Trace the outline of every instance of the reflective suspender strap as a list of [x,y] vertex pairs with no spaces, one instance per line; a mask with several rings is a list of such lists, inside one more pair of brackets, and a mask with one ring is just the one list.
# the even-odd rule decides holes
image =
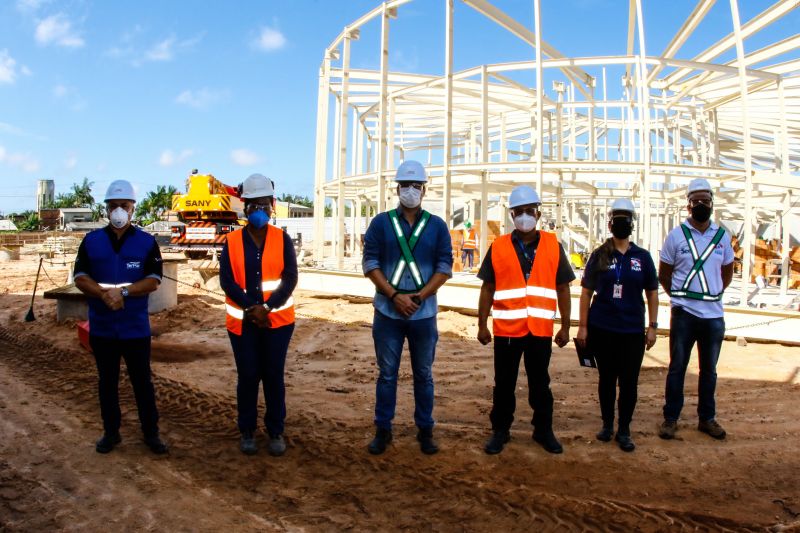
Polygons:
[[409,240],[406,239],[402,229],[396,208],[388,212],[401,251],[402,257],[398,262],[390,279],[390,283],[396,290],[406,265],[410,271],[417,290],[421,290],[424,286],[424,282],[412,252],[415,247],[431,216],[428,212],[423,210],[421,217],[413,229]]
[[[707,301],[720,301],[722,294],[711,295],[707,280],[703,270],[703,266],[723,237],[725,230],[720,227],[709,244],[701,254],[699,254],[695,243],[691,235],[689,228],[682,224],[681,227],[694,262],[693,266],[680,289],[670,291],[670,296],[684,297],[692,299]],[[692,291],[688,290],[690,283],[696,275],[700,283],[702,292]]]

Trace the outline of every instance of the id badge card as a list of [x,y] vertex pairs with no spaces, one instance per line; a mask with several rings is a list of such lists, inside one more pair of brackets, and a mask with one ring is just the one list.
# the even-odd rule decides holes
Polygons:
[[613,298],[617,299],[621,299],[622,298],[622,294],[623,288],[622,284],[617,283],[613,285]]

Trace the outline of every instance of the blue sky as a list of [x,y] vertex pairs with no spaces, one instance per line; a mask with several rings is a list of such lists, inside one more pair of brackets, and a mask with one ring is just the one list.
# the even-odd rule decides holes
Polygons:
[[[190,168],[212,173],[228,184],[240,183],[251,172],[262,172],[276,180],[278,192],[312,195],[318,69],[324,49],[347,24],[380,3],[376,0],[308,0],[201,2],[192,1],[0,0],[0,213],[34,208],[36,180],[55,179],[57,194],[86,177],[95,182],[94,197],[101,200],[108,182],[122,177],[133,182],[142,196],[158,184],[181,186]],[[543,0],[544,39],[566,54],[582,56],[625,53],[627,0]],[[444,4],[441,0],[417,0],[400,9],[400,18],[392,21],[390,69],[439,74],[443,72]],[[461,2],[456,0],[455,68],[459,70],[483,63],[529,59],[533,51]],[[695,4],[689,1],[644,0],[648,55],[659,54]],[[729,1],[720,0],[700,27],[703,31],[680,51],[679,57],[689,58],[730,31]],[[353,67],[377,68],[379,24],[372,22],[353,46]],[[792,35],[800,25],[797,9],[773,28],[770,35],[756,35],[745,43],[749,52],[776,38],[774,32]],[[493,0],[497,6],[532,27],[533,0]],[[770,1],[740,0],[743,23],[764,9]]]

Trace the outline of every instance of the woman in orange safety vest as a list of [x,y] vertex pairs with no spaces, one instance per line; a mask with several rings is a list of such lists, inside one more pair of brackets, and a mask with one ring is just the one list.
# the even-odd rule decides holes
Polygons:
[[274,204],[274,188],[272,182],[262,175],[253,173],[243,184],[241,197],[244,201],[248,224],[242,229],[229,233],[220,258],[220,284],[226,295],[226,325],[234,354],[238,374],[237,393],[238,425],[241,433],[240,450],[249,455],[257,453],[258,448],[255,436],[259,385],[263,383],[266,406],[264,421],[269,439],[268,450],[271,455],[282,455],[286,448],[284,437],[285,401],[284,368],[289,343],[293,333],[295,320],[292,294],[297,282],[298,272],[293,244],[288,234],[268,223]]

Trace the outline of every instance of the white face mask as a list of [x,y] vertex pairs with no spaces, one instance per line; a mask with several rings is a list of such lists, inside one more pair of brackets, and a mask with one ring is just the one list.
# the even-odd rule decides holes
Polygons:
[[122,229],[129,222],[130,216],[128,212],[121,207],[118,207],[112,211],[109,216],[110,222],[114,228],[118,229]]
[[415,208],[421,204],[422,191],[413,187],[401,187],[399,194],[400,203],[405,207],[411,209]]
[[519,231],[525,233],[529,232],[535,228],[537,222],[537,218],[527,214],[523,213],[513,219],[515,228]]

